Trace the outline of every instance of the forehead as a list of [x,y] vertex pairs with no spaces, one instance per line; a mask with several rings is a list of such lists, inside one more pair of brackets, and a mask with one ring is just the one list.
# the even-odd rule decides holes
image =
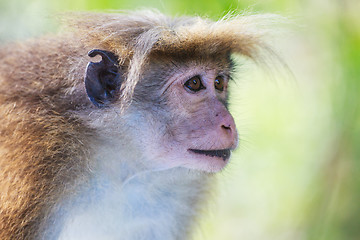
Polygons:
[[204,56],[194,56],[186,54],[178,54],[174,55],[159,55],[151,57],[148,65],[145,70],[147,74],[160,76],[164,77],[168,77],[178,72],[182,72],[195,69],[211,70],[215,70],[221,72],[228,72],[230,73],[233,69],[234,65],[229,54],[223,54]]
[[184,51],[177,51],[168,53],[166,52],[153,51],[150,55],[149,57],[155,61],[162,61],[160,60],[167,61],[175,61],[181,63],[193,62],[214,63],[221,63],[225,64],[229,62],[231,58],[230,55],[232,55],[228,52],[207,53],[207,52],[200,53],[197,51],[191,52],[193,51],[186,50],[182,50]]

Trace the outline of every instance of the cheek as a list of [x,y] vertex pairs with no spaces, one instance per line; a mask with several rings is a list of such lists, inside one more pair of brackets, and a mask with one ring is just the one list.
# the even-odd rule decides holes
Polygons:
[[199,115],[197,111],[197,114],[194,114],[190,117],[179,118],[173,121],[172,131],[172,135],[175,141],[179,142],[190,141],[193,139],[197,139],[206,137],[210,133],[214,127],[214,122],[212,118],[205,113]]
[[204,99],[196,99],[192,101],[185,98],[178,100],[178,104],[174,104],[173,109],[175,109],[172,119],[170,123],[170,129],[172,129],[172,134],[176,140],[181,141],[185,139],[199,138],[208,134],[216,127],[216,122],[214,110],[212,104],[208,100]]

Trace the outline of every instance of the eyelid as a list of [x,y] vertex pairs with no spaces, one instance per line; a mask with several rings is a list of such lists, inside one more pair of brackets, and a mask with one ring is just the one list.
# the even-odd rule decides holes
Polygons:
[[231,74],[230,73],[223,72],[219,73],[216,77],[222,77],[223,78],[225,83],[228,83],[229,82],[231,78]]

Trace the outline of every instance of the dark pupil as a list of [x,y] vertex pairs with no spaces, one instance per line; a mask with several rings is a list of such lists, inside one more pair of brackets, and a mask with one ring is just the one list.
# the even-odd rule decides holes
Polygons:
[[220,91],[223,91],[224,87],[224,82],[222,78],[220,77],[219,77],[215,79],[215,88]]
[[191,87],[195,89],[199,88],[200,85],[198,79],[195,78],[192,80]]
[[192,91],[199,91],[201,88],[201,82],[199,78],[200,77],[194,77],[190,79],[185,83],[185,86]]

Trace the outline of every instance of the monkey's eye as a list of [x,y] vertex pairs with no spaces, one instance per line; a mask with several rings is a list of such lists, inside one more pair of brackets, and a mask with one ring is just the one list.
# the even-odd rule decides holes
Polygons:
[[194,76],[196,77],[193,77],[187,81],[185,82],[184,87],[185,87],[191,91],[194,92],[196,92],[200,90],[206,88],[203,85],[199,76]]
[[220,76],[216,77],[216,78],[214,82],[214,85],[215,89],[219,91],[223,91],[224,89],[224,81],[223,77]]

